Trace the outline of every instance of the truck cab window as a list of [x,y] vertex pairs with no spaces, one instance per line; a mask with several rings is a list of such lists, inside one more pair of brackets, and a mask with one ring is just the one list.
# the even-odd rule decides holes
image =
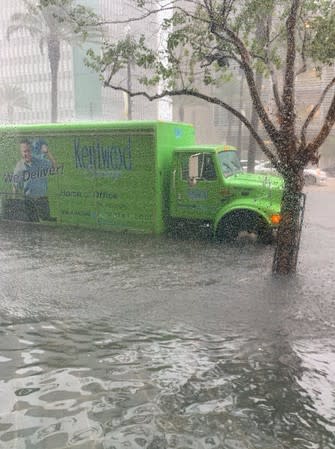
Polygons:
[[188,166],[189,159],[189,155],[185,154],[186,155],[182,155],[180,159],[180,167],[181,179],[187,181],[188,181],[189,177],[189,164]]
[[215,180],[217,176],[216,177],[216,173],[214,163],[211,155],[206,154],[204,155],[203,156],[203,167],[201,179],[208,180]]
[[218,157],[222,172],[224,176],[224,177],[228,177],[242,171],[242,168],[238,157],[235,151],[223,151],[219,153],[218,152]]
[[209,154],[196,154],[191,156],[188,154],[186,154],[181,157],[181,180],[189,181],[190,177],[189,166],[190,157],[197,158],[197,169],[196,180],[204,180],[208,181],[217,179],[215,168],[212,156]]

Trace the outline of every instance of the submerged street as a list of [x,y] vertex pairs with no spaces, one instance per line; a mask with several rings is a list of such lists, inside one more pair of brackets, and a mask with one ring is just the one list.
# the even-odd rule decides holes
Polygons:
[[247,238],[238,245],[218,244],[210,241],[96,232],[92,230],[3,223],[0,227],[1,332],[0,355],[0,448],[99,448],[103,449],[136,448],[215,448],[220,449],[255,448],[335,448],[335,296],[334,285],[335,251],[335,182],[331,179],[327,187],[308,187],[306,210],[297,275],[292,277],[274,277],[270,274],[274,247],[262,246]]

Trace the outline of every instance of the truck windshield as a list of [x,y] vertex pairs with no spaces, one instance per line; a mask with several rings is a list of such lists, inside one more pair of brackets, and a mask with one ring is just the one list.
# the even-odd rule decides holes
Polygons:
[[223,175],[226,177],[230,176],[238,172],[242,172],[242,168],[238,157],[236,151],[223,151],[219,153],[218,152],[218,157]]

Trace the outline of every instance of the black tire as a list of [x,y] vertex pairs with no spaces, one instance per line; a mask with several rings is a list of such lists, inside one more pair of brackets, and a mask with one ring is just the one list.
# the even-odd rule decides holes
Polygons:
[[233,212],[224,217],[219,224],[216,233],[217,240],[234,242],[238,237],[240,232],[244,231],[256,234],[258,241],[264,244],[270,244],[274,242],[273,229],[265,222],[263,218],[252,212],[242,210]]
[[269,245],[273,243],[274,241],[274,236],[273,229],[268,225],[263,222],[264,223],[260,223],[260,224],[257,231],[257,238],[258,242],[263,243],[261,244]]
[[234,241],[238,238],[239,234],[242,229],[241,224],[244,218],[243,213],[239,212],[233,212],[222,219],[217,228],[216,234],[217,240],[221,242],[225,241],[230,242]]

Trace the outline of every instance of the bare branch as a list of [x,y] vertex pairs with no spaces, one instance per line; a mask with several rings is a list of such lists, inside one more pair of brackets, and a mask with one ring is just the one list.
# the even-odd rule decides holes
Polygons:
[[297,70],[296,75],[296,77],[303,73],[307,71],[306,51],[307,37],[307,31],[305,27],[303,34],[302,43],[301,55],[302,63],[301,67]]
[[280,135],[278,131],[273,124],[268,115],[261,101],[259,93],[257,89],[254,75],[253,71],[251,67],[250,58],[248,51],[242,42],[235,33],[230,30],[226,28],[225,30],[235,44],[238,50],[241,57],[241,66],[245,74],[249,89],[250,93],[252,99],[258,114],[262,122],[264,127],[270,136],[273,138],[274,142],[280,143]]
[[170,6],[172,7],[167,7],[163,9],[161,8],[154,10],[150,10],[146,12],[146,13],[136,17],[128,17],[127,19],[113,20],[104,20],[100,22],[97,23],[98,26],[105,25],[127,24],[129,23],[142,21],[147,18],[160,12],[163,11],[175,10],[175,6]]
[[304,148],[306,144],[306,132],[308,127],[310,123],[313,119],[315,115],[318,111],[328,92],[333,85],[335,85],[335,76],[329,83],[324,90],[318,102],[313,108],[309,114],[305,122],[302,127],[301,132],[300,141],[301,139],[301,147]]
[[[220,40],[225,40],[227,35],[232,44],[233,43],[241,58],[240,65],[245,74],[252,100],[264,127],[275,144],[280,144],[280,134],[270,119],[263,105],[258,91],[256,86],[254,74],[251,65],[251,60],[250,55],[247,49],[235,32],[228,28],[226,23],[217,23],[214,16],[214,12],[211,8],[211,0],[204,0],[204,3],[207,9],[207,13],[210,19],[211,32]],[[220,27],[224,34],[224,36],[216,29]]]
[[335,122],[335,94],[334,94],[329,108],[322,127],[318,135],[314,139],[313,141],[308,144],[305,150],[306,152],[306,157],[310,155],[311,157],[315,153],[317,149],[321,146],[328,136]]
[[231,13],[233,8],[234,2],[234,0],[226,0],[222,2],[222,6],[220,12],[221,17],[223,20],[225,22]]
[[182,88],[184,89],[164,90],[162,92],[151,95],[144,91],[132,92],[122,86],[110,84],[108,80],[104,84],[105,87],[109,87],[117,91],[121,91],[127,93],[131,97],[142,96],[146,98],[150,101],[153,101],[168,96],[172,97],[181,95],[192,96],[203,100],[209,103],[215,104],[222,107],[231,113],[243,123],[257,142],[264,153],[269,159],[275,167],[279,166],[277,157],[275,155],[264,142],[260,136],[254,129],[251,124],[246,118],[246,117],[234,108],[217,97],[208,96],[192,89]]
[[270,45],[274,42],[279,38],[284,35],[284,30],[283,30],[279,32],[273,37],[273,38],[269,40],[269,43]]
[[264,59],[265,64],[267,65],[270,72],[272,83],[272,89],[274,98],[279,114],[283,113],[282,112],[282,105],[279,93],[278,82],[276,71],[270,57],[270,50],[272,42],[276,39],[276,37],[271,41],[270,36],[272,25],[272,15],[269,14],[266,22],[265,35],[266,39],[265,52],[266,55]]
[[[135,17],[129,17],[125,19],[106,20],[102,20],[94,23],[96,26],[109,25],[126,24],[134,22],[140,22],[149,17],[167,11],[178,11],[182,12],[186,16],[195,20],[208,23],[204,18],[193,14],[180,6],[177,6],[179,0],[173,0],[164,6],[161,6],[155,9],[147,9],[145,13],[142,14]],[[198,4],[197,2],[189,1],[189,3]]]
[[275,69],[273,67],[271,63],[270,66],[270,74],[272,82],[272,89],[275,102],[280,116],[282,114],[282,110],[283,106],[280,97],[278,85],[278,81]]

